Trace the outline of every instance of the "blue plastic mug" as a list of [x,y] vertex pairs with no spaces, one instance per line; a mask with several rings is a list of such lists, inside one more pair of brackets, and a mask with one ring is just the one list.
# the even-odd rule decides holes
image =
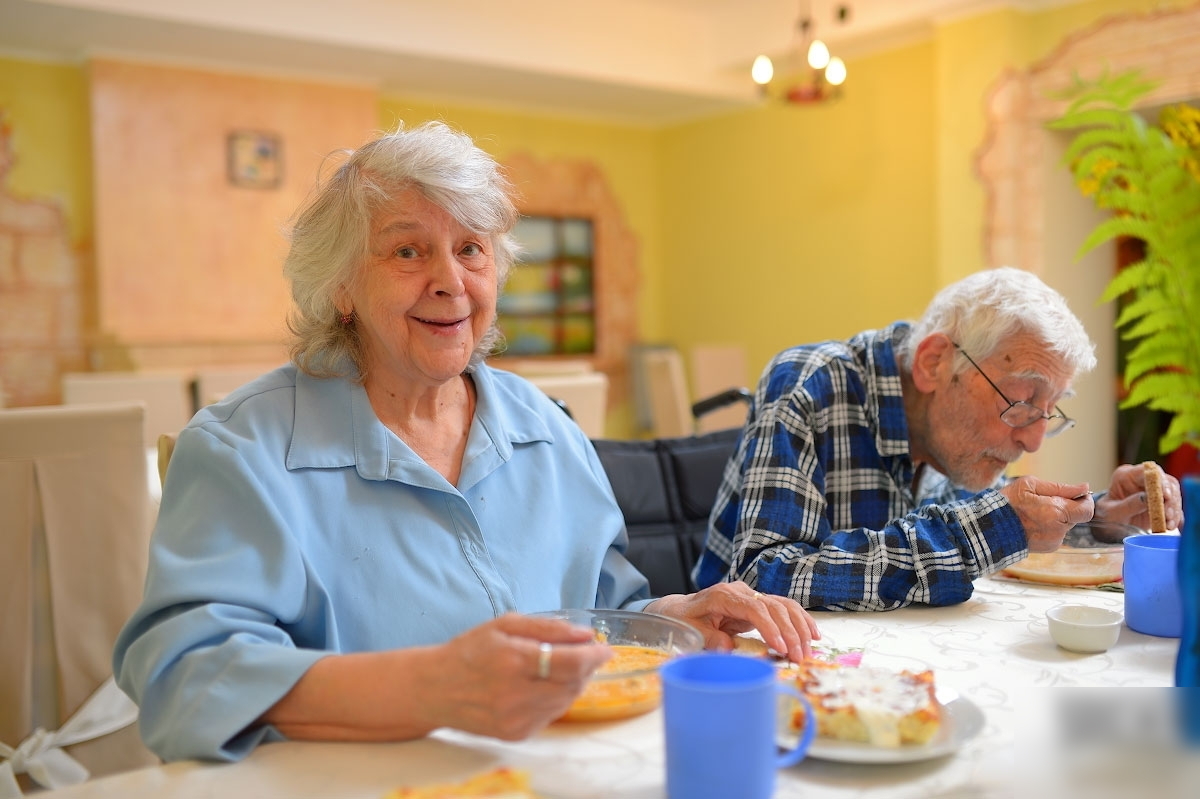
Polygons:
[[[667,796],[671,799],[769,799],[773,794],[777,769],[797,762],[805,756],[817,730],[812,708],[797,691],[780,681],[774,664],[766,660],[727,653],[707,652],[677,658],[661,667],[666,754]],[[800,701],[806,715],[803,735],[796,748],[778,754],[776,743],[778,695],[787,694]]]
[[1138,632],[1161,637],[1180,637],[1182,632],[1182,600],[1179,586],[1178,565],[1180,537],[1175,535],[1153,534],[1140,534],[1124,538],[1123,578],[1125,593],[1125,619],[1128,626]]

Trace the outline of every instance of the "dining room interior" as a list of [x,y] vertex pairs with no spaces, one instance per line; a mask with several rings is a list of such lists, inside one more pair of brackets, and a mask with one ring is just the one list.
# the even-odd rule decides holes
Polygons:
[[[1103,486],[1123,453],[1118,434],[1119,370],[1115,304],[1100,299],[1121,258],[1114,244],[1080,255],[1080,246],[1102,216],[1080,192],[1062,158],[1069,137],[1046,126],[1067,107],[1062,93],[1076,80],[1137,68],[1156,85],[1139,103],[1147,109],[1200,99],[1200,3],[1195,0],[687,0],[359,0],[250,3],[210,0],[0,0],[0,408],[29,409],[95,401],[107,378],[154,382],[163,401],[143,416],[146,447],[246,380],[288,361],[289,290],[281,269],[290,214],[309,195],[333,152],[359,146],[381,131],[438,119],[467,133],[505,168],[517,191],[526,252],[499,310],[509,348],[488,361],[526,376],[565,403],[590,438],[634,441],[735,427],[769,358],[795,343],[834,339],[918,316],[938,289],[978,270],[1007,264],[1032,271],[1065,296],[1095,342],[1099,367],[1078,379],[1069,409],[1079,429],[1018,461],[1011,472]],[[915,637],[914,654],[959,669],[951,639],[954,619],[995,624],[1006,602],[1040,617],[1057,600],[1033,588],[1000,582],[983,592],[985,604],[938,620],[900,615]],[[1166,669],[1167,642],[1132,644],[1087,685],[1161,684],[1139,672],[1142,660]],[[987,649],[986,675],[1000,675],[1009,659],[1031,674],[1049,655],[1010,630]],[[891,635],[875,620],[843,620],[844,638],[868,649]],[[717,422],[693,413],[693,402],[735,389]],[[846,771],[820,775],[831,796],[852,783]],[[817,37],[829,50],[819,68],[806,60]],[[773,63],[770,82],[751,74],[760,55]],[[957,781],[909,771],[925,787]],[[1173,468],[1200,472],[1194,449]],[[671,379],[653,376],[667,354]],[[988,779],[1001,779],[995,761],[985,761]],[[142,478],[161,491],[153,464]]]
[[[666,345],[684,354],[713,345],[742,348],[744,366],[728,379],[751,388],[770,355],[796,342],[832,338],[917,315],[937,287],[980,268],[1008,264],[1036,271],[1067,296],[1097,342],[1101,367],[1081,380],[1072,407],[1087,430],[1113,430],[1114,335],[1112,304],[1097,303],[1113,253],[1074,254],[1095,216],[1058,160],[1065,139],[1042,125],[1062,108],[1053,97],[1076,73],[1141,68],[1161,85],[1145,102],[1154,106],[1195,96],[1193,50],[1170,45],[1195,30],[1196,3],[1154,1],[842,3],[635,0],[555,9],[555,3],[355,3],[321,15],[322,4],[241,4],[4,0],[0,50],[5,247],[0,275],[0,381],[9,407],[59,403],[65,373],[271,366],[286,360],[287,290],[280,272],[286,217],[313,184],[324,156],[397,124],[442,119],[474,136],[510,170],[527,215],[591,220],[594,251],[575,318],[584,335],[556,335],[537,314],[495,364],[573,362],[605,374],[604,435],[625,439],[652,433],[636,357],[640,347]],[[848,80],[823,102],[787,102],[787,72],[802,81],[808,66],[795,62],[804,20],[849,65]],[[1026,468],[1046,473],[1115,462],[1115,437],[1090,435],[1080,451],[1037,453]],[[750,64],[762,52],[774,56],[782,89],[764,94],[750,78]],[[533,268],[524,284],[534,308],[546,295]]]

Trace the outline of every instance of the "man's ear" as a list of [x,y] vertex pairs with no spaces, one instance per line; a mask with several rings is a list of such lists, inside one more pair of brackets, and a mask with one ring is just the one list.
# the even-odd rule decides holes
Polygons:
[[942,333],[933,333],[918,343],[914,353],[912,367],[912,379],[915,388],[923,393],[930,393],[947,384],[953,375],[953,363],[956,350],[949,337]]

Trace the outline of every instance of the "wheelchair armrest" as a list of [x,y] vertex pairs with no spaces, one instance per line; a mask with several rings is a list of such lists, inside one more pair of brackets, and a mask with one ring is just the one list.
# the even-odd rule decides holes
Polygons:
[[749,390],[743,387],[736,387],[727,389],[719,393],[697,401],[691,407],[693,418],[699,418],[708,413],[740,401],[749,404],[753,396]]

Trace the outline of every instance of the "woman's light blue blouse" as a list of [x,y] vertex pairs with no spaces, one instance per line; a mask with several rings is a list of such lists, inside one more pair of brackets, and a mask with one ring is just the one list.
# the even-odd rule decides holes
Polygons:
[[647,581],[623,556],[627,541],[623,520],[600,462],[583,432],[536,388],[517,376],[483,366],[473,373],[478,399],[458,487],[451,485],[378,420],[362,387],[345,379],[314,379],[287,365],[200,411],[178,438],[153,538],[144,601],[118,637],[113,667],[122,688],[139,704],[142,735],[148,746],[166,760],[190,758],[240,759],[261,741],[281,738],[273,728],[253,725],[318,659],[332,652],[371,651],[439,643],[508,611],[529,612],[566,607],[644,607],[649,596]]

